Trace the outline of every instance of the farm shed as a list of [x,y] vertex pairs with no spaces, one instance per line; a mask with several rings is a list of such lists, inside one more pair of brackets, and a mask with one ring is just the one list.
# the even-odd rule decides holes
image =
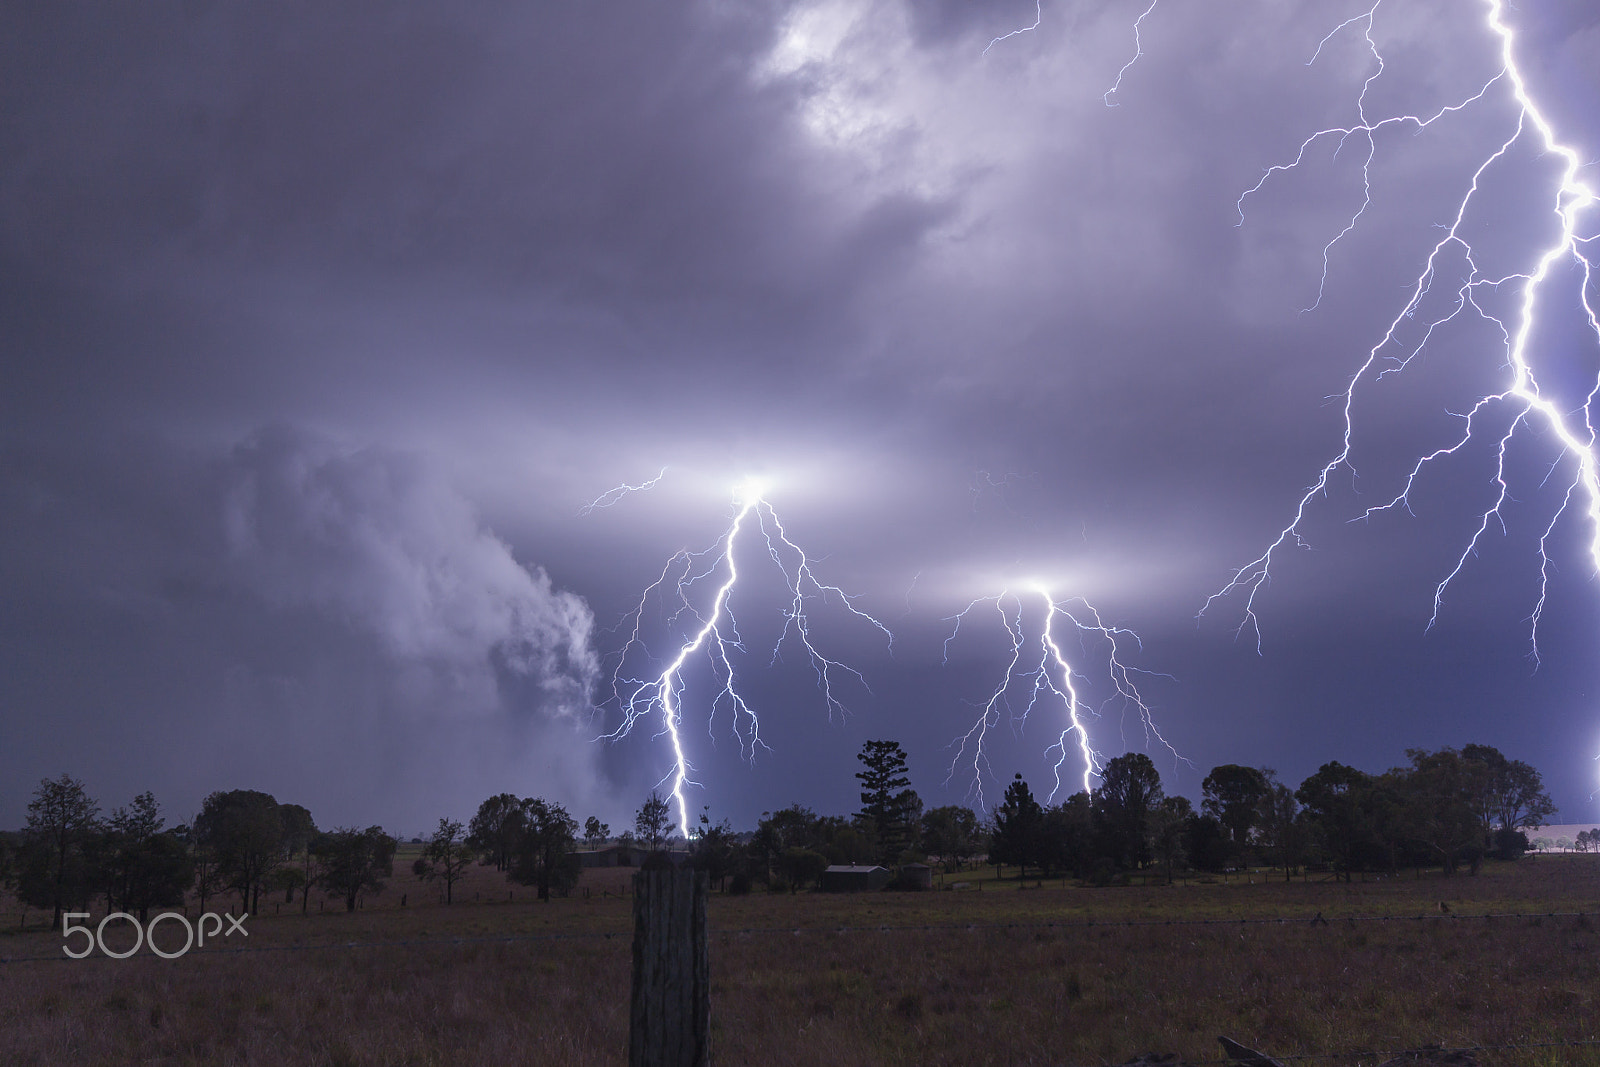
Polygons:
[[933,870],[931,866],[919,863],[904,864],[900,869],[901,875],[901,884],[907,889],[931,889],[933,882]]
[[882,866],[852,865],[834,865],[826,868],[822,876],[821,886],[824,891],[843,892],[875,891],[884,888],[891,879],[891,872]]

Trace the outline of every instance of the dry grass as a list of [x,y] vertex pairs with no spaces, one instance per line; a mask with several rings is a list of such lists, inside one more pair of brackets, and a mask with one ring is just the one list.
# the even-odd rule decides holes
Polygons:
[[[1142,1051],[1174,1051],[1192,1059],[1215,1059],[1219,1032],[1280,1055],[1335,1051],[1352,1064],[1362,1050],[1588,1039],[1600,1030],[1600,856],[1559,856],[1488,868],[1480,878],[1212,885],[1110,889],[983,883],[983,891],[859,896],[755,896],[713,899],[713,1023],[718,1064],[1087,1064],[1120,1062]],[[0,936],[0,956],[47,958],[0,965],[0,1062],[8,1064],[604,1064],[623,1060],[629,959],[629,902],[615,894],[628,872],[585,872],[590,895],[539,905],[519,886],[512,904],[500,876],[481,870],[451,909],[406,877],[360,912],[252,917],[249,953],[195,952],[179,959],[62,960],[60,935],[40,931]],[[1481,1063],[1600,1063],[1600,1048],[1482,1054]],[[1466,919],[1442,916],[1441,899],[1456,916],[1487,911],[1588,912],[1586,918]],[[1187,923],[1244,916],[1286,920],[1281,924]],[[438,938],[524,937],[520,941],[447,943]],[[1350,922],[1354,915],[1395,915],[1392,922]]]

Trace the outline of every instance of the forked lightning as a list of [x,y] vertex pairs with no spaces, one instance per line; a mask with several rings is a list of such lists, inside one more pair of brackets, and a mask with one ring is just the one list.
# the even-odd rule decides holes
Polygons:
[[[612,677],[612,699],[623,715],[620,725],[605,737],[613,740],[628,735],[642,718],[659,715],[660,733],[668,738],[673,764],[659,784],[667,787],[676,807],[680,829],[687,838],[691,829],[686,789],[695,784],[683,734],[685,675],[697,657],[704,657],[716,687],[707,705],[707,730],[718,711],[725,707],[731,712],[733,732],[747,758],[753,758],[757,746],[766,747],[761,739],[759,713],[739,692],[732,651],[745,652],[731,604],[740,576],[738,553],[741,535],[753,527],[760,535],[768,556],[782,575],[789,595],[783,627],[770,656],[775,662],[785,643],[798,642],[813,667],[829,717],[846,709],[834,692],[835,673],[844,672],[865,688],[865,679],[853,668],[822,653],[812,641],[810,610],[818,601],[838,603],[849,614],[875,628],[892,648],[893,634],[874,617],[855,608],[851,595],[818,579],[804,550],[789,537],[759,482],[747,482],[734,495],[735,516],[716,544],[700,552],[681,551],[672,556],[630,614],[631,630]],[[642,632],[645,612],[653,603],[661,606],[669,627],[688,619],[687,633],[666,666],[636,674],[636,663],[654,664]],[[714,584],[714,592],[696,602],[697,588]]]
[[[1106,625],[1096,609],[1080,596],[1057,602],[1044,584],[1030,583],[1026,589],[1043,605],[1042,620],[1030,621],[1024,595],[1007,589],[994,596],[977,599],[948,620],[954,624],[944,643],[944,662],[969,615],[981,607],[993,607],[1011,643],[1007,666],[972,727],[951,745],[957,750],[945,782],[970,769],[969,795],[981,808],[985,806],[984,781],[993,776],[988,755],[989,734],[1007,716],[1019,732],[1041,700],[1061,707],[1065,720],[1056,742],[1045,753],[1060,752],[1053,766],[1055,781],[1049,797],[1052,801],[1063,788],[1062,771],[1075,752],[1081,761],[1081,787],[1088,792],[1105,760],[1092,745],[1085,716],[1100,717],[1106,702],[1117,701],[1138,712],[1147,740],[1152,737],[1171,749],[1157,729],[1135,681],[1135,674],[1149,673],[1123,664],[1118,641],[1140,642],[1132,630]],[[1081,636],[1096,638],[1102,644],[1106,675],[1114,692],[1097,708],[1089,709],[1080,696],[1073,668],[1053,628],[1058,618],[1066,620]],[[1017,711],[1012,701],[1024,700],[1018,689],[1026,692],[1026,703]],[[1037,625],[1037,640],[1027,636],[1031,625]]]
[[[1537,435],[1553,449],[1548,477],[1559,477],[1565,488],[1539,539],[1540,585],[1530,619],[1530,654],[1538,661],[1538,624],[1545,606],[1552,564],[1548,543],[1560,520],[1576,504],[1587,523],[1590,564],[1600,569],[1600,469],[1596,446],[1596,399],[1600,392],[1600,370],[1584,398],[1561,400],[1541,386],[1533,349],[1534,329],[1558,302],[1582,314],[1590,334],[1600,343],[1600,325],[1592,294],[1597,193],[1581,176],[1586,164],[1573,148],[1561,142],[1534,100],[1516,60],[1514,33],[1505,21],[1504,0],[1483,0],[1486,27],[1498,43],[1500,68],[1476,93],[1427,115],[1369,116],[1367,94],[1385,68],[1372,31],[1383,0],[1365,13],[1341,24],[1318,45],[1318,55],[1335,33],[1360,26],[1377,69],[1362,83],[1355,124],[1318,131],[1305,140],[1292,161],[1276,165],[1240,197],[1241,223],[1245,200],[1276,176],[1301,168],[1310,147],[1325,138],[1362,145],[1364,198],[1343,228],[1325,246],[1316,306],[1327,283],[1329,253],[1356,226],[1371,203],[1370,169],[1380,132],[1407,129],[1420,130],[1450,114],[1498,100],[1511,103],[1515,119],[1474,165],[1447,225],[1410,287],[1408,298],[1369,351],[1343,392],[1343,443],[1299,499],[1292,518],[1262,554],[1243,566],[1201,608],[1202,615],[1219,599],[1237,592],[1246,596],[1240,631],[1251,627],[1260,649],[1261,631],[1255,608],[1278,551],[1289,543],[1304,547],[1302,528],[1308,508],[1341,469],[1350,472],[1356,393],[1361,384],[1401,371],[1427,346],[1438,328],[1460,316],[1475,316],[1502,338],[1506,376],[1502,388],[1479,397],[1459,418],[1460,431],[1445,443],[1419,457],[1392,498],[1365,511],[1362,518],[1409,505],[1412,491],[1427,466],[1464,449],[1477,432],[1495,435],[1492,497],[1459,555],[1435,588],[1429,628],[1437,622],[1445,594],[1493,525],[1505,529],[1504,505],[1511,499],[1509,451],[1514,439]],[[1498,166],[1508,166],[1510,152],[1531,137],[1541,153],[1559,162],[1559,171],[1546,186],[1531,190],[1555,224],[1555,235],[1519,271],[1486,274],[1466,233],[1486,175]],[[1507,286],[1516,293],[1511,314],[1495,314],[1483,298]],[[1422,315],[1424,301],[1439,286],[1454,294],[1442,314]],[[1545,370],[1554,378],[1554,360],[1574,354],[1553,352]],[[1575,284],[1562,293],[1563,278]]]

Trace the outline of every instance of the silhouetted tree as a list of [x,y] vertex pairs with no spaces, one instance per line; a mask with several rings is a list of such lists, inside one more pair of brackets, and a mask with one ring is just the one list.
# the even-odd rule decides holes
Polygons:
[[923,814],[921,822],[921,845],[928,853],[939,856],[944,863],[953,863],[954,869],[960,870],[964,861],[981,852],[981,832],[978,817],[972,809],[964,806],[950,805],[931,809]]
[[923,802],[909,786],[905,754],[898,742],[868,740],[857,757],[866,769],[854,775],[861,783],[860,795],[862,806],[858,815],[871,829],[877,840],[880,862],[889,865],[897,864],[902,853],[912,847]]
[[279,872],[280,880],[288,891],[285,902],[292,903],[294,889],[300,889],[302,898],[302,912],[306,910],[306,895],[312,882],[310,844],[319,832],[309,810],[299,804],[279,804],[279,811],[284,830],[285,865]]
[[313,844],[321,870],[317,883],[329,894],[344,899],[348,911],[355,911],[361,894],[381,892],[385,885],[384,879],[392,874],[396,841],[379,826],[373,825],[364,830],[341,828],[319,836]]
[[1038,833],[1035,860],[1043,869],[1047,878],[1055,869],[1071,871],[1081,877],[1087,875],[1093,863],[1093,814],[1090,794],[1080,791],[1061,804],[1044,808]]
[[1214,768],[1202,783],[1202,812],[1217,818],[1226,829],[1237,850],[1247,845],[1250,830],[1259,822],[1261,805],[1269,790],[1267,779],[1260,769],[1234,764],[1224,764]]
[[806,886],[815,886],[828,866],[828,859],[823,855],[810,849],[791,847],[786,849],[778,856],[777,867],[780,877],[793,893]]
[[1303,782],[1295,794],[1336,871],[1347,882],[1365,849],[1372,849],[1377,838],[1377,828],[1372,794],[1375,785],[1370,775],[1336,761],[1329,761]]
[[56,780],[42,780],[28,806],[22,853],[18,862],[17,891],[20,899],[29,906],[53,909],[52,927],[59,929],[64,908],[82,906],[92,891],[92,873],[87,854],[99,829],[99,806],[87,793],[82,782],[64,773]]
[[1183,832],[1185,852],[1189,862],[1196,869],[1215,873],[1223,871],[1228,867],[1232,850],[1232,845],[1226,829],[1213,815],[1195,814],[1186,820]]
[[579,873],[576,857],[571,855],[575,846],[576,822],[560,804],[546,801],[542,798],[529,798],[523,802],[524,829],[515,851],[511,877],[520,884],[537,886],[539,900],[548,901],[552,887],[564,895],[576,884]]
[[814,812],[797,803],[777,812],[763,812],[749,846],[751,866],[756,877],[763,881],[770,881],[779,857],[787,848],[809,848],[819,844],[818,819]]
[[272,795],[252,790],[213,792],[206,798],[194,826],[197,839],[210,849],[225,886],[239,894],[242,909],[254,913],[259,909],[259,894],[269,877],[284,861],[286,834],[280,806]]
[[420,856],[413,862],[413,873],[426,881],[442,881],[446,888],[446,904],[453,904],[453,886],[476,857],[476,852],[465,842],[463,823],[442,817],[437,827],[425,845]]
[[840,817],[826,817],[816,820],[814,836],[817,846],[829,859],[831,863],[850,865],[874,864],[879,856],[879,846],[873,831],[863,820],[857,818],[847,821]]
[[700,819],[700,827],[690,844],[690,863],[695,869],[706,871],[709,880],[718,884],[720,888],[725,878],[733,872],[737,857],[736,839],[730,823],[726,820],[716,824],[712,823],[707,809],[703,809]]
[[635,831],[637,837],[649,852],[660,852],[671,835],[671,811],[668,801],[653,790],[636,814]]
[[107,822],[102,857],[102,875],[115,909],[136,913],[142,922],[151,907],[182,906],[187,891],[194,881],[194,864],[184,843],[173,833],[163,831],[164,822],[153,794],[147,791],[136,797],[128,809],[117,808]]
[[[1492,746],[1469,744],[1461,750],[1462,757],[1483,767],[1485,772],[1480,780],[1480,791],[1473,801],[1487,845],[1503,858],[1514,858],[1517,831],[1535,829],[1547,824],[1558,809],[1543,788],[1541,773],[1523,761],[1509,759]],[[1502,839],[1511,850],[1501,847]]]
[[1043,822],[1043,810],[1033,796],[1021,774],[1017,773],[1005,792],[1001,803],[993,812],[994,825],[989,852],[989,861],[996,865],[1015,865],[1020,868],[1019,877],[1025,876],[1026,867],[1037,864],[1040,833]]
[[500,793],[483,801],[468,825],[467,843],[481,855],[483,865],[492,865],[499,871],[508,871],[525,823],[524,801],[510,793]]
[[1176,869],[1186,861],[1185,830],[1194,813],[1192,806],[1185,796],[1167,796],[1149,812],[1146,829],[1150,853],[1154,860],[1164,868],[1168,885],[1173,881]]
[[1263,768],[1262,772],[1267,781],[1268,791],[1261,801],[1257,826],[1261,843],[1273,861],[1284,868],[1285,880],[1290,880],[1295,869],[1303,862],[1307,844],[1308,828],[1300,814],[1293,790],[1277,780],[1273,771]]
[[584,840],[587,847],[592,850],[599,848],[609,837],[609,825],[602,822],[595,816],[591,815],[586,820],[584,826]]
[[175,829],[174,834],[187,848],[193,871],[192,889],[197,898],[200,911],[204,912],[209,899],[225,890],[225,886],[215,852],[209,844],[201,839],[190,823]]
[[1419,845],[1451,875],[1465,861],[1475,874],[1486,847],[1482,826],[1474,801],[1482,792],[1481,781],[1487,776],[1484,765],[1464,758],[1456,750],[1448,748],[1433,752],[1413,748],[1406,752],[1413,766],[1394,773],[1390,779],[1399,796],[1399,818],[1404,836]]
[[1150,813],[1157,808],[1164,796],[1158,771],[1148,756],[1142,753],[1128,753],[1108,761],[1101,773],[1101,785],[1093,794],[1097,844],[1097,851],[1124,869],[1138,868],[1150,860],[1148,826]]
[[0,831],[0,889],[11,889],[16,886],[17,862],[21,847],[21,835],[16,833]]

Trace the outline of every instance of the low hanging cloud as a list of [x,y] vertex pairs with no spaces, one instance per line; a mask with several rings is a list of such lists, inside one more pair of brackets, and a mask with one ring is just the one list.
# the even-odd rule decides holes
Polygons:
[[273,428],[234,448],[223,474],[221,516],[225,547],[219,573],[226,584],[244,588],[278,608],[308,608],[375,638],[398,665],[429,670],[453,687],[467,710],[485,711],[496,703],[497,676],[507,672],[533,684],[547,712],[565,716],[586,707],[598,664],[590,645],[593,616],[581,596],[555,589],[544,570],[519,564],[508,545],[485,527],[470,503],[418,458],[373,447],[349,450],[289,429]]

